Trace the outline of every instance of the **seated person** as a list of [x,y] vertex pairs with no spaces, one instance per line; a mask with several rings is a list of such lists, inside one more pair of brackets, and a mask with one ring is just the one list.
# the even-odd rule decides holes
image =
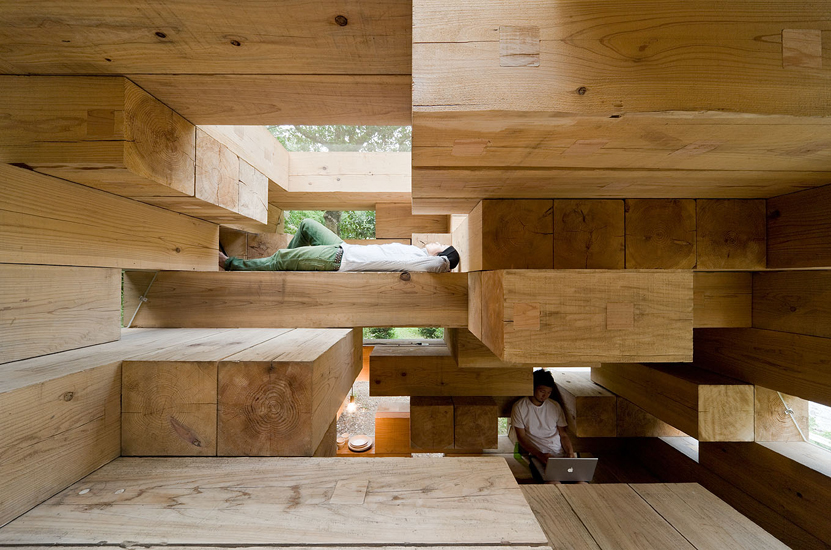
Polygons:
[[455,268],[459,262],[459,254],[452,246],[446,247],[438,243],[430,243],[423,249],[416,246],[395,243],[380,245],[349,245],[320,223],[310,219],[303,219],[298,230],[286,249],[280,250],[268,258],[245,260],[227,256],[219,251],[219,267],[229,271],[374,271],[391,272],[414,271],[445,272]]
[[[559,404],[549,398],[555,386],[552,374],[540,368],[533,373],[534,395],[520,399],[514,404],[511,415],[512,428],[515,432],[517,441],[521,447],[545,465],[549,458],[567,458],[576,456],[566,431],[567,423],[564,412]],[[542,474],[531,464],[532,473],[538,481],[542,481]]]

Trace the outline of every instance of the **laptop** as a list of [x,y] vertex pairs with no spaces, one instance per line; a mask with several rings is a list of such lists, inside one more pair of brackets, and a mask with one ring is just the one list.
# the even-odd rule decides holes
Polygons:
[[588,482],[592,480],[598,459],[596,458],[550,458],[545,466],[536,458],[532,456],[531,461],[542,475],[544,480],[549,481],[572,482],[578,482],[583,481]]

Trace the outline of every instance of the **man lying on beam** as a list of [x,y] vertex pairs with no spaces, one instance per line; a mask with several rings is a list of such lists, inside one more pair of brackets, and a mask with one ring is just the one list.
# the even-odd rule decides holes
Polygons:
[[299,229],[289,244],[287,249],[279,250],[270,257],[248,260],[225,256],[220,250],[219,257],[220,268],[230,271],[364,271],[401,272],[405,271],[444,272],[450,271],[458,265],[460,256],[453,246],[446,247],[438,242],[427,244],[424,249],[415,246],[396,243],[380,245],[357,245],[347,244],[334,233],[318,222],[305,218],[300,224]]

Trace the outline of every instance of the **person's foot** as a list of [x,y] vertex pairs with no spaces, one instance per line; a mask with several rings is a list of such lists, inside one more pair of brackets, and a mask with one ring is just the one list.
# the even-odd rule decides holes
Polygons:
[[221,251],[219,251],[219,266],[220,270],[225,270],[225,264],[228,259],[228,256],[226,255]]

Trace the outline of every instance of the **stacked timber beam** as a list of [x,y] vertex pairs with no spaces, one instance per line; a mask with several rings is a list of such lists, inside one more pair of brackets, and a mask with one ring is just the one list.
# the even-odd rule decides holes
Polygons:
[[[633,199],[759,199],[823,185],[829,182],[828,151],[820,136],[827,135],[829,74],[821,69],[828,58],[822,42],[824,7],[792,1],[764,6],[652,0],[633,7],[607,0],[589,5],[578,1],[534,4],[487,0],[471,10],[430,0],[416,0],[413,7],[413,200],[419,214],[467,213],[482,199],[620,198]],[[717,68],[727,64],[743,68],[726,74]],[[715,24],[713,33],[700,32],[701,25]]]
[[0,80],[0,113],[8,119],[0,135],[0,161],[27,167],[36,171],[217,223],[250,222],[266,223],[267,219],[268,178],[206,132],[198,128],[129,80],[121,77],[31,77],[3,76]]

